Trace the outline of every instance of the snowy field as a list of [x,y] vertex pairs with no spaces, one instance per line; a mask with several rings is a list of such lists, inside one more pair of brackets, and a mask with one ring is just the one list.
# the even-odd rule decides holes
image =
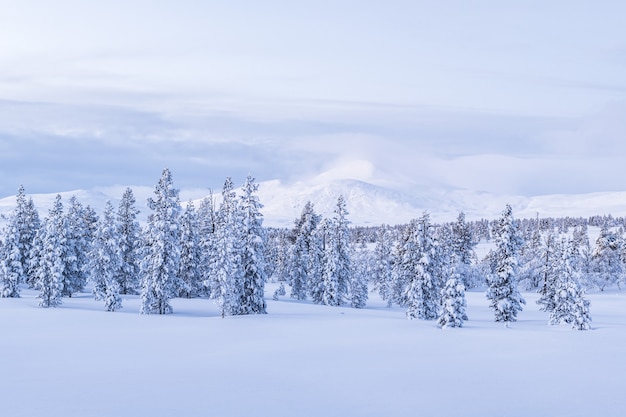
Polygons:
[[[286,297],[278,301],[268,300],[268,315],[220,318],[214,302],[204,299],[175,299],[173,316],[140,315],[138,297],[126,297],[122,311],[109,313],[87,293],[65,301],[61,308],[44,309],[37,307],[36,292],[24,290],[20,299],[0,299],[0,373],[0,397],[3,416],[116,416],[496,416],[623,416],[626,411],[626,292],[612,291],[590,295],[593,331],[575,331],[566,326],[549,327],[547,314],[538,310],[535,294],[524,293],[528,305],[510,329],[494,323],[483,292],[467,292],[469,320],[464,328],[439,330],[433,322],[405,320],[402,308],[387,308],[375,296],[364,310],[322,306],[293,301]],[[266,294],[272,294],[275,287],[269,284]]]

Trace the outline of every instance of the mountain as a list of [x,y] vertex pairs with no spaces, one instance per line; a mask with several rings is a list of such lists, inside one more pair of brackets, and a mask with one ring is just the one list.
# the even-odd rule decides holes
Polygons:
[[[336,180],[315,183],[299,182],[287,184],[274,180],[260,183],[258,195],[263,206],[263,211],[266,226],[279,227],[291,227],[307,201],[312,201],[317,212],[327,217],[331,217],[339,195],[345,195],[351,224],[361,226],[405,223],[427,211],[435,222],[454,221],[461,210],[465,213],[468,220],[491,219],[498,217],[506,204],[512,204],[516,218],[553,217],[587,217],[595,215],[611,214],[616,217],[626,216],[626,192],[608,192],[573,195],[548,195],[528,197],[520,196],[505,196],[466,190],[421,188],[408,193],[356,180]],[[65,205],[73,194],[84,206],[89,205],[100,213],[109,199],[116,208],[126,186],[117,186],[90,190],[78,190],[59,193]],[[136,206],[140,210],[139,221],[145,221],[149,212],[145,200],[152,195],[152,187],[132,187],[137,201]],[[32,198],[42,218],[46,217],[57,193],[26,195]],[[206,190],[181,190],[182,204],[191,199],[198,208],[200,200],[206,196]],[[7,215],[15,207],[15,196],[0,199],[0,215]],[[214,197],[218,205],[221,196],[217,193]]]

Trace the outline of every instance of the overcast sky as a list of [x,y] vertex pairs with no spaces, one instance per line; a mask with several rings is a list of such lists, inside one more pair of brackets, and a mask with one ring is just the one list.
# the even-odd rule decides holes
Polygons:
[[240,184],[249,172],[260,180],[279,179],[286,181],[354,178],[407,190],[425,185],[471,189],[508,194],[573,193],[626,190],[626,1],[339,1],[159,1],[155,0],[57,1],[0,1],[0,197],[14,194],[21,183],[29,193],[52,192],[111,185],[154,185],[164,167],[170,168],[178,188],[219,188],[227,175]]

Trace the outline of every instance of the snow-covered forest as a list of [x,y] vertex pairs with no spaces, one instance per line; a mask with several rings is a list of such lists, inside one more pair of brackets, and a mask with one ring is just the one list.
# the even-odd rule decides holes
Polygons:
[[[585,290],[621,289],[626,272],[626,244],[623,219],[608,217],[515,220],[511,207],[507,205],[499,219],[468,222],[462,212],[454,223],[433,224],[428,213],[402,226],[350,227],[348,202],[340,195],[331,218],[323,218],[309,201],[291,229],[263,228],[262,204],[256,194],[258,186],[250,175],[238,193],[228,177],[218,200],[209,195],[197,208],[190,200],[183,208],[169,170],[165,169],[148,202],[150,213],[144,226],[137,221],[138,207],[131,188],[126,189],[117,209],[109,203],[100,215],[74,198],[64,203],[59,195],[43,220],[21,186],[17,192],[15,211],[8,218],[1,237],[1,297],[19,297],[22,288],[35,289],[40,307],[57,307],[64,299],[89,290],[108,312],[123,308],[123,295],[139,294],[142,314],[172,314],[171,300],[176,297],[213,299],[222,315],[266,314],[265,283],[278,283],[272,299],[309,300],[316,304],[364,308],[371,293],[375,293],[390,306],[404,307],[408,319],[434,320],[440,327],[460,327],[467,320],[465,290],[484,289],[496,322],[514,323],[526,303],[519,290],[540,293],[538,301],[550,324],[566,323],[579,330],[590,329],[591,316]],[[589,227],[598,233],[590,239]]]
[[[415,415],[528,415],[540,411],[553,415],[620,415],[622,377],[626,371],[618,358],[624,339],[623,281],[626,261],[624,219],[610,217],[516,219],[509,205],[498,218],[468,222],[462,212],[454,222],[434,224],[428,212],[406,224],[359,227],[350,224],[349,201],[338,197],[332,217],[318,215],[312,202],[304,205],[292,228],[263,228],[262,205],[252,176],[239,189],[227,178],[220,196],[206,198],[199,204],[181,202],[170,171],[164,170],[148,203],[147,222],[138,222],[139,206],[131,188],[126,189],[117,208],[108,203],[100,214],[74,197],[65,202],[59,195],[46,216],[41,216],[22,186],[18,191],[15,209],[5,220],[2,234],[0,322],[4,325],[2,368],[7,377],[0,380],[0,394],[10,415],[98,416],[103,415],[276,415]],[[582,386],[596,386],[597,401],[573,393]],[[511,404],[511,393],[524,391],[524,400]],[[69,406],[60,392],[73,392]],[[58,385],[56,375],[63,375],[63,385]]]

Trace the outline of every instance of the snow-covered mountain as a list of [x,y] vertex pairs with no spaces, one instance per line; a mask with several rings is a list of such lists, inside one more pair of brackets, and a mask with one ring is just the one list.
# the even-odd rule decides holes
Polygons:
[[[405,223],[428,210],[434,222],[453,221],[462,210],[469,220],[497,218],[507,203],[512,204],[516,218],[581,216],[586,217],[594,215],[611,214],[615,216],[626,216],[626,192],[608,192],[574,195],[549,195],[529,197],[517,196],[505,196],[467,190],[433,189],[423,188],[407,193],[357,180],[337,180],[313,183],[301,182],[286,184],[278,180],[260,182],[259,197],[264,206],[263,211],[266,226],[291,227],[307,201],[314,203],[316,211],[325,216],[331,216],[339,195],[344,195],[350,213],[349,218],[353,225],[372,225]],[[66,203],[73,194],[84,205],[90,205],[100,214],[109,199],[116,207],[126,186],[79,190],[58,193]],[[152,194],[152,187],[132,187],[137,201],[137,206],[141,212],[139,220],[144,222],[148,213],[145,200]],[[30,195],[43,218],[47,215],[57,193]],[[184,205],[189,198],[197,203],[207,194],[206,190],[181,190],[181,199]],[[8,214],[15,207],[15,196],[0,199],[0,214]],[[219,202],[220,195],[216,192],[215,199]]]

